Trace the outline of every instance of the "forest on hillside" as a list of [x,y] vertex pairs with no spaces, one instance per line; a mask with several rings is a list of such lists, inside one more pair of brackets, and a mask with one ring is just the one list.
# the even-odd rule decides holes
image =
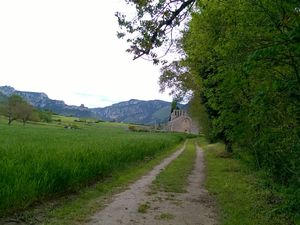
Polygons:
[[[179,98],[190,96],[193,107],[193,113],[200,121],[202,130],[211,141],[224,141],[228,152],[238,152],[244,154],[256,169],[265,171],[275,184],[285,188],[285,193],[288,197],[280,209],[294,216],[299,216],[300,196],[300,18],[300,2],[296,0],[246,0],[242,1],[232,0],[163,0],[159,1],[145,0],[127,0],[127,4],[132,4],[136,10],[136,17],[130,18],[121,13],[116,13],[121,28],[118,36],[127,40],[129,44],[128,52],[133,54],[135,59],[147,57],[156,64],[162,64],[160,83],[162,90],[171,89],[174,97]],[[176,51],[180,59],[168,62],[161,58],[156,49],[161,47],[169,51]],[[178,39],[178,29],[181,34]]]

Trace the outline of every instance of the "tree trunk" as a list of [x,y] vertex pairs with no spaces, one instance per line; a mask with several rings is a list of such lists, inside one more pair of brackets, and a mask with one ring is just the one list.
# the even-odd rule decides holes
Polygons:
[[13,119],[9,117],[8,120],[8,125],[10,125],[12,123]]
[[225,138],[225,142],[224,140],[225,144],[225,151],[228,153],[232,153],[233,151],[232,147],[232,143]]

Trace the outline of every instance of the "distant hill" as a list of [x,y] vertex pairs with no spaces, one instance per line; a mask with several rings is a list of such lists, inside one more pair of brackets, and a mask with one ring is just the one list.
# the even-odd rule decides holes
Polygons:
[[7,100],[7,96],[0,92],[0,103],[2,103],[6,101]]
[[[102,108],[89,108],[81,106],[67,105],[64,101],[58,100],[53,100],[48,97],[45,93],[35,92],[20,91],[16,90],[12,87],[8,86],[0,86],[0,102],[2,98],[4,99],[13,94],[19,95],[32,105],[40,109],[46,109],[61,115],[81,117],[82,118],[93,118],[100,119],[106,121],[113,121],[130,123],[141,124],[145,124],[149,125],[167,122],[168,120],[171,108],[171,103],[166,101],[156,100],[145,101],[134,99],[118,103]],[[183,104],[181,107],[185,107]]]
[[26,100],[29,103],[35,107],[41,109],[45,109],[50,110],[58,114],[60,114],[68,116],[73,115],[79,117],[92,117],[92,113],[88,108],[69,105],[65,104],[65,102],[60,100],[53,100],[48,97],[45,93],[35,92],[20,91],[16,90],[12,87],[8,86],[0,86],[0,90],[4,95],[9,96],[15,94],[20,96]]
[[155,124],[167,122],[169,117],[171,106],[170,102],[167,102],[159,100],[142,101],[140,100],[133,99],[128,101],[117,103],[107,107],[101,108],[96,108],[92,109],[93,113],[95,114],[97,118],[101,118],[104,120],[112,121],[112,120],[129,123],[146,124]]

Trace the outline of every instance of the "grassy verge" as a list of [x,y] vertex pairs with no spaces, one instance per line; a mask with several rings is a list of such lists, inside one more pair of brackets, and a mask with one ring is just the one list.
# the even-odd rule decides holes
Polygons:
[[200,139],[200,144],[205,151],[205,155],[207,170],[206,186],[209,192],[216,197],[219,207],[221,225],[285,225],[292,224],[285,217],[274,214],[274,207],[270,198],[270,190],[264,188],[259,184],[263,182],[259,176],[248,168],[242,162],[228,154],[224,153],[224,145],[220,144],[220,143],[207,145],[209,144],[204,139]]
[[[115,171],[111,178],[98,183],[90,187],[83,189],[73,197],[68,196],[65,200],[60,199],[60,206],[50,204],[43,208],[44,214],[43,222],[38,224],[49,225],[60,225],[81,224],[86,222],[87,218],[92,215],[104,206],[106,199],[108,199],[114,194],[119,192],[123,189],[127,187],[129,183],[133,182],[153,168],[156,165],[167,156],[179,148],[179,145],[175,148],[170,148],[167,150],[158,154],[155,158],[145,162],[140,162],[130,166],[121,171]],[[34,217],[38,217],[39,212],[30,211],[25,214],[31,214],[31,216],[23,216],[29,218],[28,222],[35,220]]]
[[163,171],[158,175],[151,186],[152,190],[157,191],[155,190],[160,190],[168,192],[175,192],[179,193],[185,191],[185,187],[187,183],[187,179],[194,166],[194,162],[196,155],[195,145],[193,140],[188,140],[187,142],[185,151],[176,159]]

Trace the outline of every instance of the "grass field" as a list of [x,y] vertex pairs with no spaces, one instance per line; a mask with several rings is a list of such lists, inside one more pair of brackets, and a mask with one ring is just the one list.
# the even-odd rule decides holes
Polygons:
[[[75,198],[71,197],[71,201],[67,196],[66,200],[60,201],[60,206],[54,209],[50,202],[49,206],[44,207],[45,213],[44,212],[45,218],[39,221],[46,221],[42,225],[59,225],[80,224],[84,224],[88,219],[102,208],[106,206],[105,199],[109,198],[113,195],[118,193],[122,190],[126,190],[129,184],[138,180],[141,176],[145,175],[164,159],[172,153],[179,149],[182,144],[180,144],[161,152],[156,155],[156,157],[146,162],[140,162],[130,165],[126,169],[117,171],[110,178],[91,186],[80,189]],[[29,212],[22,213],[21,218],[25,218],[28,224],[37,216],[33,211],[29,210]],[[38,210],[38,218],[41,211]]]
[[[184,134],[129,132],[126,125],[114,123],[90,123],[74,122],[74,118],[67,118],[61,117],[59,122],[55,122],[51,124],[45,124],[41,123],[22,125],[15,122],[9,127],[4,118],[0,118],[0,192],[0,215],[3,215],[10,211],[26,207],[34,202],[62,192],[75,190],[81,186],[109,176],[116,170],[121,170],[127,166],[134,163],[152,158],[157,154],[177,144],[184,139]],[[71,122],[77,129],[65,129],[64,126]]]

